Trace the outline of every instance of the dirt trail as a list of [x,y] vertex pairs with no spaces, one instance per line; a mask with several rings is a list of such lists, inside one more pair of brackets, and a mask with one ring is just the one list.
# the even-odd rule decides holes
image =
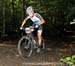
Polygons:
[[[59,63],[60,65],[61,63],[59,61],[60,58],[64,56],[66,56],[70,54],[70,50],[66,47],[68,46],[64,46],[61,41],[61,43],[59,42],[57,42],[53,41],[55,42],[51,41],[53,42],[48,41],[50,42],[46,41],[46,48],[47,48],[44,52],[43,54],[42,50],[40,54],[38,54],[35,52],[33,52],[32,56],[30,58],[26,59],[22,59],[19,55],[17,49],[17,44],[11,45],[13,44],[6,45],[8,44],[4,44],[3,47],[0,43],[1,47],[0,45],[0,66],[51,66],[49,65],[53,64],[53,66],[56,66],[55,64],[57,64],[59,65],[58,66],[60,66]],[[64,66],[63,64],[62,66]],[[58,44],[59,43],[61,44]],[[5,45],[7,46],[4,46]],[[65,49],[66,48],[68,49]]]

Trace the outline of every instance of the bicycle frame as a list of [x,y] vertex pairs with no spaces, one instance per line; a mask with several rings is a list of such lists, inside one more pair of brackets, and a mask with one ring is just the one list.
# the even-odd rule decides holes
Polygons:
[[[32,32],[34,31],[34,27],[30,27],[32,26],[28,27],[24,29],[22,29],[26,32],[26,36],[22,36],[20,39],[18,43],[18,51],[19,55],[23,58],[30,57],[33,51],[33,49],[38,49],[38,40],[36,40]],[[45,48],[44,41],[42,39],[43,45],[42,44],[43,48]],[[32,30],[32,28],[33,28],[33,29]]]
[[[25,31],[27,35],[26,36],[28,36],[31,39],[32,43],[34,46],[33,48],[35,49],[37,47],[34,45],[38,44],[35,39],[33,33],[32,32],[34,31],[34,27],[31,26],[30,27],[27,27],[27,30],[25,29]],[[27,31],[27,32],[26,31]]]

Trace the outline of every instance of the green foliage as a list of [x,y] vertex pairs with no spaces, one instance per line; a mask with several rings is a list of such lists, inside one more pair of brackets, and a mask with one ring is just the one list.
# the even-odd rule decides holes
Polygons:
[[70,66],[73,66],[75,63],[75,55],[70,56],[65,58],[60,59],[60,61],[65,63]]
[[[67,22],[73,20],[75,17],[75,0],[64,0],[66,1],[62,0],[0,0],[0,17],[1,15],[0,20],[0,32],[2,32],[4,30],[3,25],[3,20],[5,19],[5,22],[6,32],[10,32],[11,31],[16,30],[16,28],[20,26],[21,22],[25,17],[26,16],[25,11],[26,7],[30,6],[30,5],[34,7],[35,11],[36,12],[40,13],[46,21],[45,31],[45,35],[48,35],[53,36],[51,35],[55,36],[59,36],[61,32],[63,34],[64,21],[65,22]],[[3,8],[5,8],[4,14],[5,12],[5,18],[3,16]],[[4,4],[5,2],[5,6]]]

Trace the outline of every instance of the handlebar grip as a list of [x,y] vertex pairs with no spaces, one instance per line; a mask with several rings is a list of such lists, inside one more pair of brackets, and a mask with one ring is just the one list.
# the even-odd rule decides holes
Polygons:
[[21,30],[24,28],[21,26],[20,29]]

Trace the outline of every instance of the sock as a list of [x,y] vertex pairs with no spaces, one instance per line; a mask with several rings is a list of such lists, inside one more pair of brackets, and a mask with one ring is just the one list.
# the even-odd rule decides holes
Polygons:
[[38,47],[41,48],[42,48],[42,47],[41,43]]

